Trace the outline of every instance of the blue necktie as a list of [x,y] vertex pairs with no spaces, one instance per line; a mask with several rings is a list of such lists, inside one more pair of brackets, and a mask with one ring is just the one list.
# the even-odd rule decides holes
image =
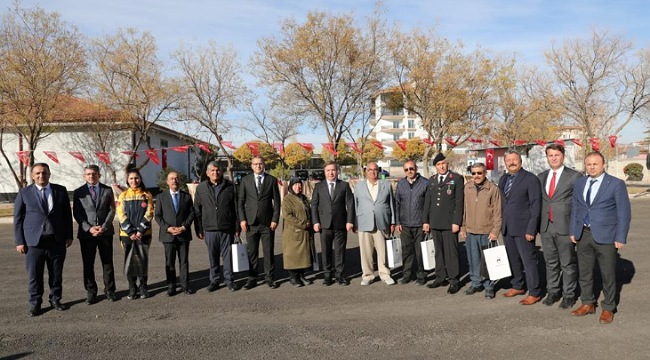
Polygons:
[[173,204],[175,212],[178,213],[179,204],[178,203],[178,193],[174,193],[172,197],[173,201]]
[[[587,206],[590,207],[591,205],[591,193],[592,187],[597,180],[593,178],[590,182],[585,201],[586,201]],[[588,226],[590,226],[589,212],[588,210],[584,219],[584,224]]]
[[514,179],[514,176],[512,175],[507,175],[508,177],[505,187],[504,191],[504,195],[506,199],[509,197],[509,193],[511,189],[512,184]]

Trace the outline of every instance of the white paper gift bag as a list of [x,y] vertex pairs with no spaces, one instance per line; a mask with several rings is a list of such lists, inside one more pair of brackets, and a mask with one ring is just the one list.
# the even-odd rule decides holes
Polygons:
[[396,237],[392,237],[386,240],[386,251],[388,259],[388,267],[392,269],[397,267],[402,266],[402,251],[401,242],[400,238]]
[[423,265],[425,270],[431,270],[435,268],[435,250],[434,243],[433,239],[430,239],[428,234],[424,241],[420,243],[423,260]]
[[512,275],[510,267],[506,249],[504,245],[500,245],[495,241],[496,245],[483,250],[484,257],[490,280],[494,281],[511,276]]
[[247,248],[245,244],[241,243],[240,239],[236,238],[236,242],[231,245],[231,252],[232,264],[233,272],[241,272],[249,270],[249,261],[248,257]]

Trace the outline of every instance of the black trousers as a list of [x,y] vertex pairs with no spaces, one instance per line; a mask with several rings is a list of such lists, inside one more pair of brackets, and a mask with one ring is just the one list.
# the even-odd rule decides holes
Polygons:
[[28,276],[28,284],[29,304],[32,306],[40,306],[42,303],[42,297],[44,293],[44,279],[43,279],[45,267],[47,267],[48,273],[48,284],[50,289],[49,302],[60,301],[62,297],[62,277],[63,267],[66,255],[66,247],[65,243],[57,243],[54,237],[42,237],[36,247],[27,247],[26,260],[26,268]]
[[430,233],[433,238],[436,251],[435,256],[436,261],[435,270],[435,277],[437,282],[441,282],[448,278],[450,284],[459,284],[459,278],[460,269],[459,260],[459,251],[458,234],[454,233],[450,230],[437,230],[431,229]]
[[84,287],[88,294],[97,295],[98,291],[98,286],[95,277],[94,265],[97,252],[99,252],[102,269],[104,288],[104,292],[116,292],[113,258],[113,237],[110,236],[90,237],[80,237],[79,242],[81,251],[83,266]]
[[256,280],[258,274],[259,246],[261,241],[263,249],[265,276],[265,281],[273,281],[274,277],[274,231],[271,230],[269,226],[259,224],[257,225],[251,225],[247,233],[247,243],[250,269],[249,272],[249,280]]
[[320,236],[324,277],[327,278],[331,278],[333,270],[337,278],[345,276],[344,268],[345,264],[345,255],[347,240],[347,231],[343,230],[322,229]]
[[616,274],[617,250],[614,244],[599,244],[594,241],[592,233],[585,228],[581,239],[577,243],[577,256],[579,272],[579,282],[581,290],[581,300],[583,304],[594,304],[596,301],[593,290],[594,278],[594,267],[597,260],[598,262],[601,274],[604,298],[601,304],[602,310],[615,311],[616,307],[616,294],[617,290],[616,281]]
[[176,286],[176,272],[175,268],[176,258],[178,255],[180,275],[180,283],[182,288],[185,289],[188,287],[189,275],[189,241],[180,241],[176,238],[171,242],[167,242],[163,243],[165,256],[165,261],[166,283],[169,285]]
[[418,279],[424,280],[426,277],[426,273],[424,269],[421,247],[420,243],[424,240],[424,234],[421,226],[419,227],[410,227],[402,226],[402,231],[400,236],[402,247],[403,271],[403,277],[410,279],[414,266],[415,266],[417,280]]
[[[536,250],[535,241],[527,241],[524,236],[519,236],[505,235],[504,240],[507,253],[512,272],[512,277],[511,284],[513,288],[521,290],[526,287],[530,296],[541,296],[542,290],[540,286],[540,281],[538,269],[537,251]],[[525,276],[525,287],[524,284],[524,274]]]

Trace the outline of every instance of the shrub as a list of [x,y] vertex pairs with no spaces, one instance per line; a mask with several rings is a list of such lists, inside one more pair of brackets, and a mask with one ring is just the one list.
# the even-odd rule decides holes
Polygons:
[[627,165],[626,165],[623,170],[624,174],[627,175],[627,180],[630,181],[641,181],[643,178],[643,167],[641,164],[637,163],[631,163]]

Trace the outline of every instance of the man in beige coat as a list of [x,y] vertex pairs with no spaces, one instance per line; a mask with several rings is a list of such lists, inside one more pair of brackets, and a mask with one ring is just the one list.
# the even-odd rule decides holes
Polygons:
[[481,276],[480,272],[482,252],[488,245],[488,241],[496,241],[501,227],[502,218],[501,209],[501,195],[497,185],[486,178],[486,168],[483,163],[477,162],[471,166],[472,181],[465,184],[464,191],[464,209],[463,224],[461,228],[460,235],[465,238],[466,250],[468,260],[471,285],[465,292],[466,295],[472,295],[485,289],[485,297],[492,300],[495,295],[494,282]]

